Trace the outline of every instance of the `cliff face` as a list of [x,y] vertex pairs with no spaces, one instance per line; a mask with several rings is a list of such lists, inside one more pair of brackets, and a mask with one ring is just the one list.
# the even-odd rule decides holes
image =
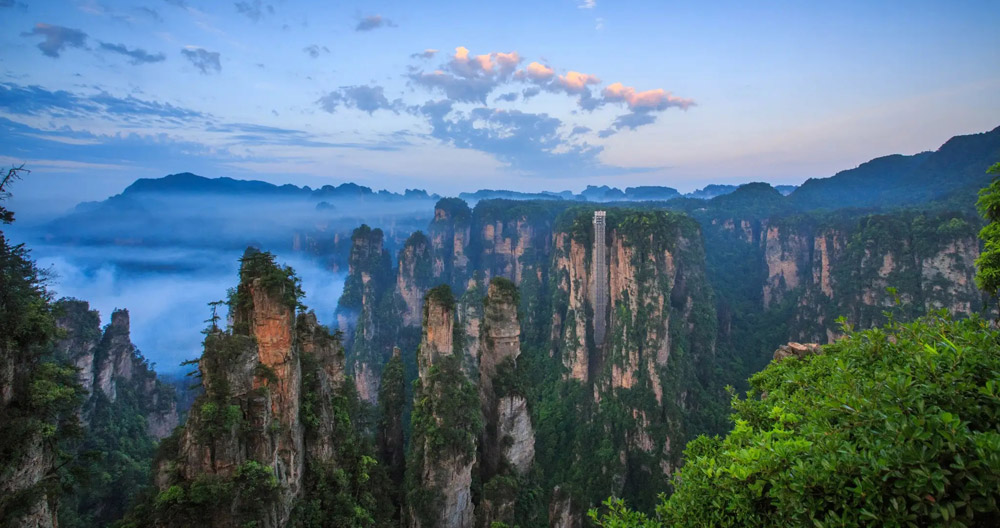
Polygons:
[[501,277],[490,282],[487,295],[481,342],[482,348],[479,365],[479,385],[480,401],[485,419],[485,425],[480,444],[480,480],[483,484],[483,496],[477,512],[477,525],[487,527],[500,522],[510,526],[515,525],[515,502],[520,480],[530,471],[534,458],[535,435],[527,402],[517,368],[516,360],[520,354],[520,327],[517,315],[518,291],[512,282]]
[[[349,338],[347,360],[348,372],[353,375],[358,394],[363,401],[374,404],[377,398],[381,369],[390,356],[392,348],[397,342],[402,316],[410,307],[402,302],[408,294],[408,289],[402,291],[402,298],[395,290],[400,278],[393,275],[389,254],[383,247],[383,232],[363,225],[353,232],[348,275],[337,310],[338,326]],[[414,277],[412,288],[420,289],[421,285],[416,279],[418,262],[414,262]],[[419,240],[410,245],[415,257],[418,252]],[[403,277],[404,286],[410,287],[410,283]]]
[[436,283],[444,283],[457,287],[463,287],[470,275],[470,263],[468,248],[470,242],[472,213],[465,201],[455,198],[445,198],[436,203],[434,217],[428,229],[433,256],[432,265],[432,273]]
[[455,319],[455,299],[447,285],[431,289],[424,300],[423,336],[418,353],[419,381],[416,387],[410,453],[407,466],[409,517],[411,527],[471,527],[474,521],[474,510],[471,491],[473,466],[476,462],[477,438],[482,427],[478,396],[475,388],[462,369],[462,351],[456,348],[453,340]]
[[423,297],[432,284],[432,269],[433,263],[430,248],[430,242],[424,234],[418,231],[408,238],[399,254],[396,288],[403,302],[402,324],[406,326],[415,326],[420,324],[422,303]]
[[[230,307],[236,312],[231,330],[213,329],[205,339],[205,351],[199,363],[205,394],[196,401],[184,429],[161,450],[157,479],[159,490],[156,525],[179,526],[195,522],[201,525],[228,527],[253,522],[262,527],[286,527],[300,501],[327,478],[324,471],[343,465],[340,444],[352,441],[342,425],[346,409],[336,407],[345,390],[344,357],[340,342],[309,313],[295,317],[294,310],[300,293],[290,270],[277,267],[269,254],[247,252],[241,270],[241,281]],[[322,494],[310,497],[320,502]]]
[[566,370],[566,378],[586,383],[590,378],[589,350],[593,327],[589,323],[590,293],[593,289],[592,270],[589,257],[590,251],[587,247],[588,240],[571,237],[569,233],[562,232],[554,234],[554,269],[553,276],[557,293],[557,299],[553,305],[554,310],[552,328],[553,352],[558,351]]
[[[480,201],[472,212],[457,200],[442,200],[428,231],[431,283],[445,283],[465,293],[448,314],[438,306],[427,312],[418,371],[424,381],[437,360],[458,355],[464,373],[478,379],[485,428],[478,451],[484,486],[495,466],[521,467],[528,459],[546,475],[539,481],[555,517],[577,526],[585,508],[613,494],[622,494],[641,507],[655,503],[650,490],[665,488],[687,439],[701,432],[721,432],[728,426],[720,386],[740,383],[765,364],[776,345],[791,340],[824,342],[836,336],[840,314],[856,325],[871,326],[889,308],[908,316],[942,305],[965,312],[979,303],[971,277],[977,248],[972,223],[951,217],[932,218],[913,213],[872,216],[778,215],[782,212],[725,214],[694,211],[691,217],[662,211],[609,208],[605,244],[608,293],[607,340],[594,343],[595,247],[592,206],[553,202]],[[490,370],[500,364],[487,342],[491,316],[480,303],[484,285],[494,278],[508,278],[521,292],[514,311],[520,313],[518,340],[524,344],[529,383],[538,388],[535,401],[492,395]],[[422,288],[416,279],[424,251],[417,237],[401,251],[394,289],[410,323]],[[485,487],[477,506],[477,520],[507,518],[501,510],[511,494],[499,501],[488,500]],[[491,447],[493,427],[508,431],[518,456],[497,455]],[[585,477],[572,472],[571,467],[585,462],[600,469]],[[402,324],[383,346],[398,342],[406,327]],[[537,419],[539,414],[566,426],[554,427]],[[901,306],[884,290],[896,286]],[[465,467],[456,465],[446,472],[453,477]]]
[[88,425],[100,398],[113,405],[118,399],[120,390],[128,390],[131,394],[128,405],[135,402],[139,408],[130,411],[145,415],[147,433],[154,440],[159,440],[169,435],[180,422],[173,389],[158,380],[155,373],[130,340],[130,321],[128,310],[114,310],[110,323],[102,333],[98,312],[90,310],[88,302],[75,300],[62,300],[55,304],[58,316],[56,324],[65,336],[55,343],[56,354],[78,369],[77,379],[88,395],[83,407],[82,420]]
[[[763,287],[764,308],[773,308],[786,299],[800,307],[788,338],[829,342],[837,336],[838,328],[835,319],[844,314],[849,322],[860,327],[869,327],[883,322],[882,312],[888,309],[897,310],[904,316],[914,317],[942,307],[957,315],[967,315],[982,308],[982,296],[974,285],[975,260],[980,252],[974,224],[960,216],[946,215],[935,217],[901,213],[897,215],[875,215],[837,225],[793,225],[787,219],[772,223],[762,244],[768,278]],[[886,290],[895,287],[895,295]]]

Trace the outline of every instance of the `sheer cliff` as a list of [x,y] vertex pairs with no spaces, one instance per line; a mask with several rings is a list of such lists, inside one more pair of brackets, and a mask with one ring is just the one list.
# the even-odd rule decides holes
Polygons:
[[175,390],[158,379],[151,366],[131,342],[128,310],[115,310],[108,325],[101,331],[99,314],[84,301],[64,299],[55,303],[56,324],[62,334],[55,344],[55,356],[77,368],[77,379],[85,393],[80,412],[85,431],[84,437],[75,450],[79,455],[80,473],[103,476],[84,480],[62,499],[60,506],[60,525],[76,527],[105,526],[122,517],[132,502],[148,488],[151,478],[151,466],[156,442],[169,435],[179,423]]
[[231,326],[224,329],[214,325],[207,330],[205,349],[198,366],[205,393],[196,402],[184,427],[162,442],[156,464],[157,494],[134,511],[134,522],[162,526],[244,526],[248,521],[259,527],[281,527],[305,522],[334,523],[362,517],[376,519],[384,514],[371,489],[382,477],[368,473],[372,452],[353,428],[352,417],[357,395],[345,377],[344,353],[339,338],[317,323],[313,313],[296,313],[302,293],[291,268],[277,266],[270,254],[248,249],[241,262],[240,282],[230,299]]

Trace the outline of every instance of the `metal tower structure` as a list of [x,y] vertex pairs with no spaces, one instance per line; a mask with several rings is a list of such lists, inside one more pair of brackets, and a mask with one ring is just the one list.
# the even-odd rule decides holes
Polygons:
[[593,221],[594,230],[593,261],[594,284],[593,288],[594,326],[594,339],[596,346],[603,347],[605,338],[608,302],[608,274],[606,254],[606,238],[605,234],[606,222],[606,211],[595,211]]

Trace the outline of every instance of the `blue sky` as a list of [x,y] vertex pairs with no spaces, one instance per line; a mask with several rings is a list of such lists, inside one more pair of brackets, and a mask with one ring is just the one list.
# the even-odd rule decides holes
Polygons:
[[134,179],[184,171],[312,186],[349,181],[397,191],[417,187],[444,194],[481,188],[580,190],[587,184],[670,185],[686,191],[710,183],[799,183],[808,177],[824,177],[877,156],[935,149],[951,136],[985,131],[1000,125],[1000,14],[997,2],[711,2],[568,0],[521,2],[343,2],[144,0],[139,2],[0,0],[0,163],[28,165],[33,175],[15,189],[14,207],[24,218],[115,194]]

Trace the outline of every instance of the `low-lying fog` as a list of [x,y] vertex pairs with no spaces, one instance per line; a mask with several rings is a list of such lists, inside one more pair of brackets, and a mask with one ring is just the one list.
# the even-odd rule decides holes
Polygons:
[[[201,356],[204,323],[210,316],[209,302],[226,299],[227,289],[237,286],[240,251],[175,248],[156,249],[113,246],[47,246],[28,243],[39,267],[51,270],[50,289],[58,297],[72,297],[87,301],[101,313],[102,324],[108,324],[113,308],[127,308],[130,313],[132,340],[160,373],[180,372],[180,362]],[[275,252],[278,262],[292,266],[301,280],[306,295],[304,303],[315,311],[322,324],[330,324],[343,286],[344,276],[325,269],[318,263],[299,254],[286,255]]]

